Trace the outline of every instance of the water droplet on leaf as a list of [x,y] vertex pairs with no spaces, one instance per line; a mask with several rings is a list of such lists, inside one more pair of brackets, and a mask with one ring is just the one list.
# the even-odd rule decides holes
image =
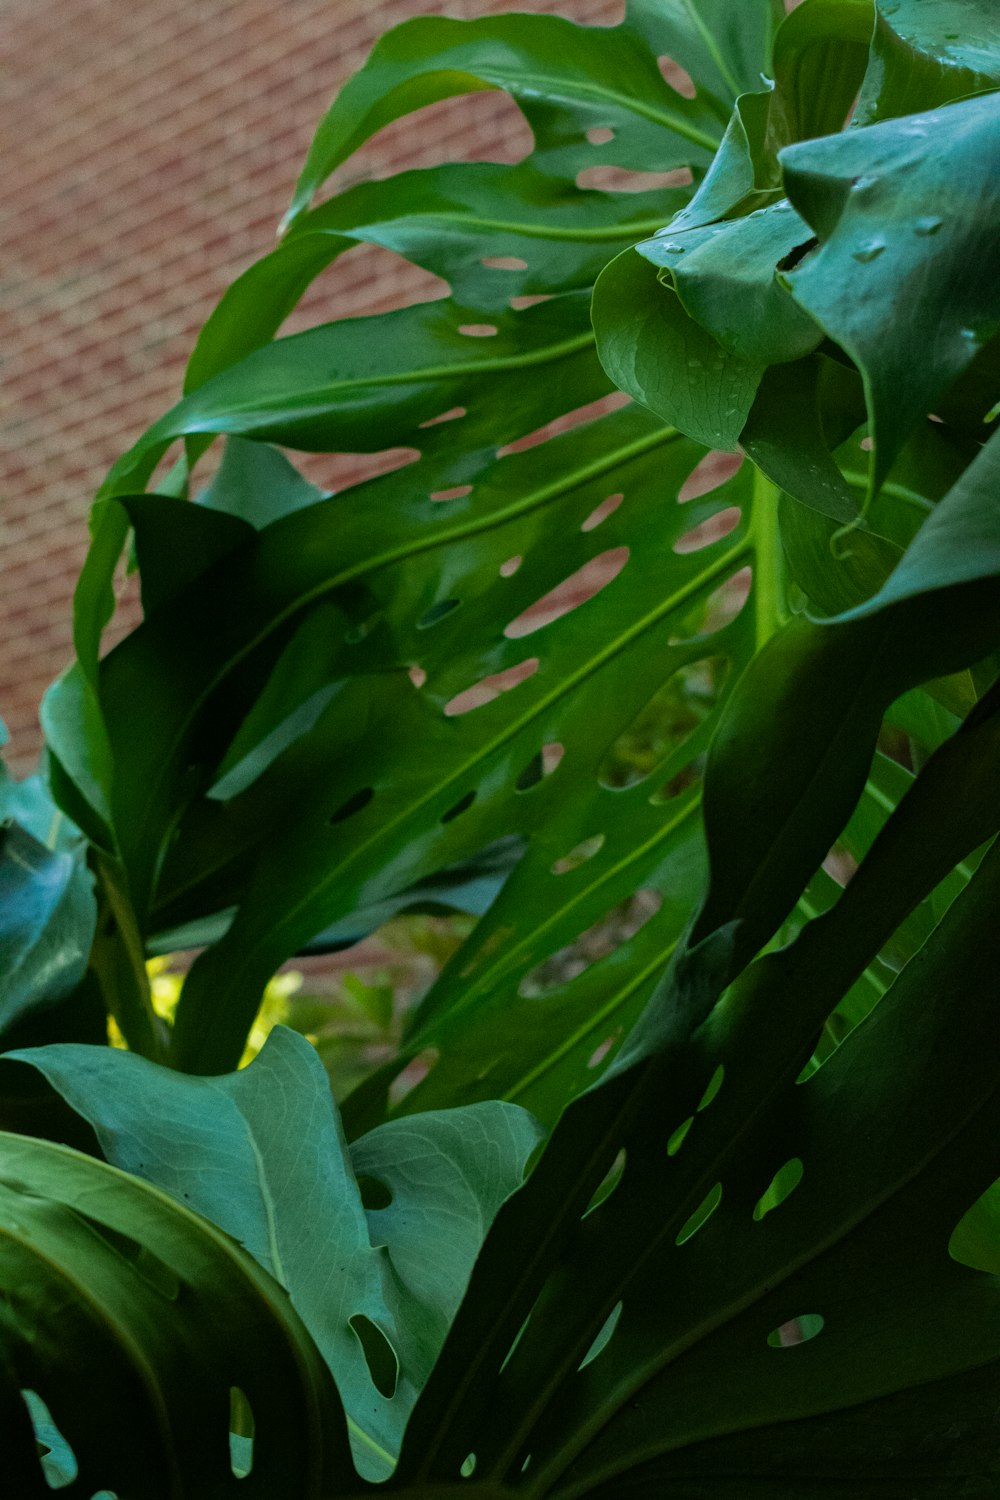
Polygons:
[[869,263],[882,254],[886,247],[883,241],[873,239],[860,246],[852,252],[853,258],[862,263]]
[[927,215],[917,219],[914,226],[914,232],[919,235],[924,236],[934,235],[942,226],[943,222],[941,216]]

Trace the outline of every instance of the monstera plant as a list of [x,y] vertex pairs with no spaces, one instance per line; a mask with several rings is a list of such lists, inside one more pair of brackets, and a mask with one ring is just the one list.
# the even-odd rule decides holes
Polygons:
[[[277,246],[230,288],[200,334],[180,401],[119,460],[98,497],[75,603],[75,660],[43,701],[47,752],[40,777],[2,784],[0,1037],[0,1456],[6,1493],[151,1500],[362,1495],[709,1500],[993,1496],[1000,1490],[1000,1067],[996,1002],[1000,948],[1000,433],[1000,29],[992,0],[803,0],[631,0],[621,26],[590,29],[550,15],[411,20],[385,36],[321,121]],[[348,946],[398,912],[470,911],[471,930],[412,1014],[400,1050],[337,1105],[308,1037],[278,1026],[250,1065],[238,1067],[269,978],[296,953]],[[448,95],[505,89],[525,114],[535,146],[517,165],[459,162],[336,190],[336,170],[382,127]],[[280,328],[317,275],[357,244],[381,245],[448,282],[449,296],[281,337]],[[403,456],[395,468],[330,495],[295,467],[297,452]],[[102,654],[121,559],[139,575],[143,623]],[[197,948],[171,1020],[151,1003],[148,959]]]

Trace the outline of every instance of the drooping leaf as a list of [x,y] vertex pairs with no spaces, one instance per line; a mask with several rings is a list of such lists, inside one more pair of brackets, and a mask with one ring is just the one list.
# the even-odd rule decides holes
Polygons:
[[[211,1485],[215,1495],[266,1496],[291,1483],[301,1496],[318,1497],[348,1485],[352,1472],[342,1414],[328,1373],[283,1291],[227,1236],[147,1184],[64,1147],[7,1134],[0,1135],[0,1278],[5,1292],[0,1327],[0,1399],[5,1415],[0,1434],[4,1481],[11,1493],[31,1499],[52,1493],[39,1464],[36,1439],[22,1392],[32,1392],[44,1403],[64,1444],[58,1451],[75,1465],[77,1491],[90,1497],[97,1489],[162,1498]],[[230,1391],[236,1385],[244,1393],[254,1416],[253,1471],[238,1482],[231,1466],[229,1441]]]
[[[9,1053],[8,1060],[31,1063],[92,1126],[110,1162],[153,1184],[228,1231],[284,1288],[334,1374],[347,1414],[356,1465],[369,1478],[384,1478],[391,1468],[407,1416],[440,1348],[488,1224],[503,1200],[520,1184],[524,1163],[540,1134],[532,1118],[514,1105],[494,1104],[389,1125],[360,1141],[349,1156],[325,1074],[313,1048],[293,1032],[278,1026],[252,1064],[242,1071],[210,1080],[189,1078],[126,1052],[69,1045]],[[366,1213],[357,1183],[360,1174],[388,1192],[391,1202]]]
[[[787,148],[781,156],[788,196],[819,237],[819,246],[785,275],[793,297],[856,362],[864,378],[874,444],[871,493],[875,493],[908,436],[1000,328],[1000,262],[997,257],[1000,95],[987,95]],[[919,332],[929,325],[936,330],[931,344]]]

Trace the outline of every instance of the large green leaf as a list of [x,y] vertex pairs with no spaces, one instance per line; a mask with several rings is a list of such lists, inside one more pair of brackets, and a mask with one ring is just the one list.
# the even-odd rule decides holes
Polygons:
[[[876,490],[909,435],[1000,328],[999,263],[997,252],[1000,96],[990,95],[787,148],[781,156],[789,198],[820,239],[818,247],[785,275],[793,297],[856,362],[864,378],[874,445],[871,487]],[[936,334],[929,344],[922,331],[931,325]]]
[[[991,1057],[960,1084],[988,1029],[996,954],[975,935],[995,899],[1000,859],[995,849],[923,949],[839,1050],[811,1072],[823,1099],[814,1119],[797,1084],[820,1029],[918,903],[998,826],[996,705],[991,700],[931,762],[877,836],[845,896],[783,949],[754,963],[720,1006],[722,989],[765,944],[840,831],[861,789],[885,706],[911,683],[975,660],[1000,638],[994,560],[988,549],[977,571],[953,553],[916,594],[890,581],[862,616],[820,625],[792,621],[757,658],[724,709],[708,761],[706,815],[712,876],[706,901],[646,1012],[599,1086],[569,1106],[531,1180],[498,1217],[439,1365],[415,1414],[400,1474],[445,1478],[471,1446],[482,1474],[515,1482],[530,1454],[527,1484],[545,1492],[569,1470],[569,1493],[587,1493],[602,1478],[694,1442],[745,1426],[854,1406],[998,1359],[993,1282],[973,1281],[943,1255],[951,1227],[995,1176],[997,1070]],[[767,1333],[822,1310],[808,1267],[821,1279],[829,1266],[854,1319],[873,1319],[863,1283],[887,1318],[878,1351],[859,1365],[834,1342],[821,1345],[815,1380],[766,1381]],[[784,1247],[766,1234],[724,1254],[739,1224],[718,1208],[720,1182],[753,1231],[749,1209],[793,1155],[819,1174],[816,1198],[797,1190],[806,1240]],[[909,1246],[919,1228],[925,1292],[912,1303],[885,1288],[886,1242]],[[941,527],[977,512],[983,539],[996,541],[996,511],[974,483],[956,487],[941,504]],[[981,1466],[991,1419],[979,1401],[941,1460],[958,1462],[959,1440]],[[625,1172],[602,1204],[580,1219],[620,1149]],[[726,1417],[716,1371],[730,1366],[747,1370]],[[625,1306],[607,1349],[588,1364],[587,1350],[620,1301]],[[949,1338],[926,1332],[926,1307],[946,1310]],[[858,1141],[869,1167],[843,1172],[847,1143]],[[785,1280],[806,1299],[793,1310],[780,1296]],[[462,1397],[444,1396],[459,1367],[466,1371]],[[920,1067],[897,1066],[911,1046],[919,1050]],[[692,1239],[688,1274],[674,1257]],[[867,1446],[861,1441],[849,1461],[863,1469]],[[816,646],[825,661],[797,673]],[[838,739],[846,707],[856,732]],[[511,1265],[513,1243],[533,1249]],[[693,1405],[681,1394],[690,1367]],[[663,1407],[652,1393],[663,1369]],[[756,1317],[761,1343],[745,1342]]]
[[[356,1464],[363,1475],[381,1479],[390,1471],[408,1414],[429,1373],[462,1295],[485,1231],[504,1199],[521,1183],[525,1161],[541,1134],[530,1116],[515,1106],[497,1103],[391,1123],[358,1142],[349,1156],[320,1059],[305,1039],[278,1027],[248,1069],[213,1080],[189,1078],[128,1053],[66,1044],[7,1054],[39,1069],[66,1101],[92,1124],[109,1161],[162,1189],[229,1232],[286,1290],[334,1375],[346,1410]],[[366,1214],[358,1176],[381,1197]]]
[[[579,27],[561,17],[503,15],[464,22],[445,18],[419,17],[391,31],[377,44],[366,66],[343,88],[319,128],[301,174],[286,222],[292,223],[332,171],[378,129],[421,106],[452,95],[487,88],[503,88],[519,102],[536,134],[536,151],[549,168],[562,166],[566,155],[563,143],[567,116],[581,132],[591,126],[628,131],[637,159],[620,163],[656,170],[691,163],[708,164],[720,133],[717,115],[698,101],[684,99],[664,81],[649,50],[626,28]],[[767,6],[754,5],[754,19],[767,14]]]
[[[52,1494],[41,1470],[25,1392],[37,1416],[43,1402],[62,1441],[56,1452],[78,1470],[72,1492],[92,1496],[97,1489],[164,1499],[183,1494],[272,1496],[289,1488],[307,1498],[350,1489],[351,1467],[342,1414],[328,1373],[285,1294],[229,1237],[149,1185],[69,1149],[4,1133],[0,1138],[0,1276],[4,1292],[0,1320],[0,1440],[5,1488],[25,1500]],[[235,1388],[253,1413],[252,1472],[238,1481],[230,1456],[230,1411]]]
[[864,124],[946,104],[1000,84],[1000,49],[992,0],[877,0],[877,20],[873,37],[871,62],[857,106],[856,121]]

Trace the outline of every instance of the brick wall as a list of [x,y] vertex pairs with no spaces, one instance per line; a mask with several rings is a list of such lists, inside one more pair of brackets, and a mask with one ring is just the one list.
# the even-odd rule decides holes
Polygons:
[[[0,349],[4,361],[0,409],[0,639],[0,712],[12,733],[9,762],[22,773],[31,767],[39,744],[36,710],[43,689],[70,659],[70,594],[86,548],[86,517],[93,491],[114,459],[177,397],[184,364],[198,328],[231,280],[270,247],[314,127],[337,86],[361,64],[377,35],[411,15],[430,12],[467,17],[511,9],[558,12],[583,23],[613,24],[622,18],[620,0],[265,0],[6,0],[0,94],[5,164],[0,193]],[[426,109],[417,132],[406,122],[388,129],[345,169],[356,177],[451,159],[516,160],[531,142],[519,113],[506,96],[482,93]],[[316,285],[293,324],[375,310],[434,294],[435,280],[378,248],[358,247]]]

